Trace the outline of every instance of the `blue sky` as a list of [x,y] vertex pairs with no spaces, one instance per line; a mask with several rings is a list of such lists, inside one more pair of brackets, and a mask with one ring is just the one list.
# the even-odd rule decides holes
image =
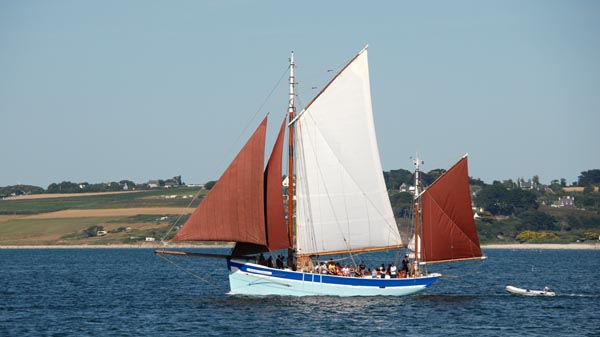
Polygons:
[[188,184],[216,180],[264,115],[270,113],[269,145],[285,113],[287,102],[286,71],[290,50],[295,52],[300,107],[308,102],[329,77],[368,43],[372,97],[383,169],[413,169],[409,158],[418,152],[425,162],[424,170],[449,167],[465,153],[469,153],[470,175],[488,182],[538,175],[543,183],[564,177],[570,184],[583,171],[600,167],[600,1],[305,1],[296,3],[276,1],[0,1],[0,120],[2,139],[0,147],[0,186],[22,183],[46,187],[53,182],[67,181],[93,183],[128,179],[138,182],[181,175]]

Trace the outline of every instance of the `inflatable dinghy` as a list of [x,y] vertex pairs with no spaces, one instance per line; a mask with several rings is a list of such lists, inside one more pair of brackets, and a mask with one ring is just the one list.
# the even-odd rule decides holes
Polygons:
[[552,297],[556,295],[555,292],[551,291],[548,287],[546,287],[542,290],[537,290],[523,289],[509,285],[507,286],[506,287],[506,291],[513,294],[527,296],[547,296]]

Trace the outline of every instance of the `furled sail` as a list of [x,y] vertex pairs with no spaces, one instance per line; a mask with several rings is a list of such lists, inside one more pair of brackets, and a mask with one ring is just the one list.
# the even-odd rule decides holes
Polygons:
[[195,210],[173,239],[173,241],[221,241],[242,242],[263,245],[267,245],[265,224],[264,195],[264,152],[267,118],[265,118],[205,198]]
[[468,177],[467,155],[465,156],[423,192],[421,199],[422,229],[422,262],[439,262],[483,257],[480,247],[472,211]]
[[351,61],[295,119],[296,145],[297,249],[299,255],[311,255],[335,252],[343,252],[374,248],[388,248],[401,246],[402,242],[393,214],[383,177],[375,132],[371,104],[367,49],[365,48]]

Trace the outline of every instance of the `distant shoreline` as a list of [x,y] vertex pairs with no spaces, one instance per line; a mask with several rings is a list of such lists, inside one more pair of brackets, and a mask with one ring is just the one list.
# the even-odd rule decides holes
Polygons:
[[594,243],[581,243],[559,244],[520,244],[516,243],[512,244],[490,244],[481,246],[482,249],[545,249],[568,250],[600,250],[600,242]]
[[[166,246],[144,243],[142,244],[120,244],[98,245],[87,245],[83,244],[71,245],[0,245],[0,249],[129,249],[133,248],[152,249],[168,249],[191,248],[232,248],[231,244],[200,244],[196,245],[188,244],[174,244]],[[482,245],[481,249],[536,249],[559,250],[600,250],[600,242],[595,243],[583,243],[561,244],[494,244]]]
[[221,244],[200,244],[196,245],[188,244],[174,244],[166,246],[154,244],[145,244],[118,244],[96,245],[77,244],[71,245],[0,245],[0,250],[5,249],[135,249],[139,248],[144,249],[169,249],[192,248],[231,248],[233,245]]

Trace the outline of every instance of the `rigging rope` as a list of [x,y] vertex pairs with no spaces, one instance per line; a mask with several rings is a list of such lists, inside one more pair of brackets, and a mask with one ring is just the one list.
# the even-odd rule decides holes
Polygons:
[[465,284],[476,285],[479,283],[472,281],[468,281],[471,280],[476,280],[476,278],[470,276],[480,272],[480,271],[483,267],[485,260],[481,260],[483,261],[478,261],[477,266],[474,268],[470,269],[470,271],[465,273],[461,273],[460,275],[442,274],[442,278],[451,282],[461,282],[461,284]]
[[196,278],[213,287],[221,291],[226,291],[225,289],[216,284],[212,282],[211,282],[190,270],[181,266],[165,257],[163,254],[155,254],[158,256],[169,263],[173,264],[175,267],[191,275]]
[[[224,153],[231,153],[233,145],[238,143],[240,139],[246,132],[250,126],[252,122],[263,108],[269,100],[281,82],[290,66],[288,65],[270,92],[251,118],[247,123],[235,141],[233,142],[231,148]],[[179,216],[164,236],[161,238],[160,243],[164,246],[168,243],[165,240],[168,236],[178,224],[184,214],[180,214]],[[190,202],[187,206],[187,208],[191,207],[192,203],[197,199],[200,194],[202,190],[199,190],[198,192]],[[222,156],[220,163],[216,166],[218,167],[222,166],[224,161],[226,160],[226,156]]]
[[[244,136],[254,120],[264,107],[280,84],[286,74],[289,68],[289,64],[283,72],[279,79],[273,87],[270,92],[262,103],[259,107],[255,112],[251,119],[249,119],[235,141],[233,142],[228,150],[223,153],[227,154],[231,153],[235,145],[239,143],[240,139]],[[223,162],[229,157],[223,156],[216,168],[223,166]]]
[[[183,216],[183,214],[180,214],[163,237],[160,239],[160,243],[164,246],[166,246],[167,242],[165,240],[179,222]],[[202,189],[200,189],[187,205],[186,208],[190,208],[192,204],[198,197],[202,191]]]

